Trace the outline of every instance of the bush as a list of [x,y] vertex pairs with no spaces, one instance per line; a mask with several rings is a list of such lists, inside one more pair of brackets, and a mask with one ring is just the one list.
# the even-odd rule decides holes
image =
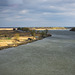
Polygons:
[[41,35],[44,39],[45,35],[45,32],[43,31],[42,30]]
[[41,33],[39,32],[41,31],[37,31],[37,34]]
[[45,31],[45,32],[47,36],[48,31],[47,28]]
[[71,31],[75,31],[75,27],[70,30]]
[[17,28],[13,28],[14,32],[16,29]]
[[36,34],[36,31],[35,30],[31,30],[30,33],[33,37],[33,40]]
[[16,29],[19,30],[26,31],[26,32],[30,31],[29,28],[26,27],[20,28],[20,27]]
[[22,28],[18,27],[17,30],[22,30]]

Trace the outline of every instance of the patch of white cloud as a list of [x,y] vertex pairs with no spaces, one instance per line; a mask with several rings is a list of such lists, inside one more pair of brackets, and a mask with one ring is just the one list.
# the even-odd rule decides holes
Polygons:
[[18,13],[23,14],[25,14],[29,12],[28,10],[22,10]]
[[59,10],[64,10],[62,11],[68,10],[64,7],[54,6],[49,6],[50,9]]
[[66,12],[60,13],[56,13],[44,12],[43,15],[59,15],[63,16],[61,15],[66,16],[75,16],[75,12]]
[[6,9],[1,12],[3,13],[7,13],[12,11],[10,9]]
[[34,19],[32,18],[25,17],[17,15],[16,15],[12,17],[6,17],[5,20],[8,21],[21,21],[19,22],[24,21],[34,21]]

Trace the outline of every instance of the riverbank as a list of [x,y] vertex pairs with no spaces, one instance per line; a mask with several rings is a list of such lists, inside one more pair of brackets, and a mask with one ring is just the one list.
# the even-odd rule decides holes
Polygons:
[[22,41],[15,44],[15,46],[12,42],[11,45],[8,41],[5,45],[5,41],[4,44],[2,41],[2,44],[0,43],[2,46],[0,46],[0,50],[6,49],[9,48],[16,47],[20,45],[27,44],[38,40],[30,40],[32,41],[25,40],[27,41]]
[[[69,28],[61,27],[26,27],[29,28],[31,30],[47,30],[45,29],[50,30],[67,30]],[[0,30],[13,30],[13,28],[15,28],[17,31],[18,28],[22,28],[21,27],[13,27],[11,28],[0,28]]]
[[[29,37],[27,39],[27,40],[21,41],[14,44],[11,39],[10,42],[9,42],[5,40],[4,39],[3,42],[1,42],[0,43],[0,50],[6,49],[9,48],[15,47],[26,44],[34,42],[40,40],[45,39],[43,38],[35,39],[37,38],[30,40],[28,40]],[[49,37],[48,35],[47,37]],[[0,40],[0,41],[2,41],[2,40]],[[46,37],[45,36],[45,38],[46,38]]]
[[[14,41],[14,39],[0,39],[0,50],[7,48],[14,47],[24,44],[26,44],[30,42],[32,42],[32,40],[27,40],[29,39],[27,38],[33,38],[33,37],[19,37],[19,41]],[[35,38],[33,40],[34,42]]]
[[32,32],[32,34],[30,30],[30,32],[28,31],[29,32],[21,31],[8,30],[4,30],[0,31],[0,50],[7,48],[14,47],[24,44],[25,44],[39,40],[52,35],[49,34],[45,35],[47,34],[43,32],[45,31],[41,32],[39,30],[38,34],[37,32]]

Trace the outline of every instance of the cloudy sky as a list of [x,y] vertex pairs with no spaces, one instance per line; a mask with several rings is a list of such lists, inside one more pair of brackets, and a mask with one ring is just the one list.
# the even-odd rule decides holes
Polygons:
[[74,26],[75,28],[75,0],[0,0],[0,27],[22,27],[20,26],[25,27],[23,26],[30,27],[34,27],[32,26],[37,27],[55,27],[62,26],[63,28],[63,26],[67,27],[65,26],[71,26],[69,27]]

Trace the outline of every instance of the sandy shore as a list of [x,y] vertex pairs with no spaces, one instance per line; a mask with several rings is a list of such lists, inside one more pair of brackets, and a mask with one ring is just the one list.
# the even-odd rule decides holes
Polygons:
[[[10,40],[6,39],[0,39],[0,47],[3,47],[8,46],[14,44],[14,38],[13,36]],[[35,40],[36,38],[33,39],[33,37],[31,36],[26,36],[24,37],[19,37],[19,41],[16,42],[16,44],[19,44],[26,41],[27,40],[29,39],[27,38],[31,38],[31,39]]]
[[[66,30],[66,28],[62,27],[55,27],[51,28],[37,28],[39,29],[35,28],[28,28],[31,30],[47,30],[45,29],[50,30]],[[13,30],[13,28],[0,28],[0,30]],[[17,28],[16,29],[17,31]]]
[[13,28],[0,28],[0,30],[13,30]]
[[[68,30],[66,29],[46,29],[49,30]],[[47,30],[45,29],[34,29],[37,30]]]

